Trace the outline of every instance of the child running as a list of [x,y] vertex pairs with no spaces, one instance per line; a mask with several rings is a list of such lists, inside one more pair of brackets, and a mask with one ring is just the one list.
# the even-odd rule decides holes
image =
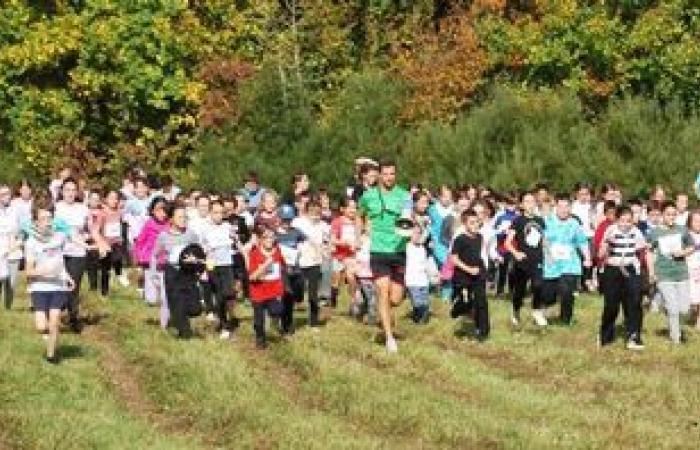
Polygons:
[[273,317],[279,317],[283,310],[281,299],[284,292],[283,281],[283,273],[285,269],[284,260],[280,249],[276,242],[276,236],[274,231],[259,224],[255,229],[255,234],[258,242],[252,247],[248,257],[250,284],[250,293],[254,316],[254,328],[256,339],[256,345],[258,349],[265,349],[267,345],[267,336],[265,326],[265,315],[267,314]]
[[487,298],[486,297],[486,267],[483,257],[483,238],[479,233],[480,223],[476,212],[472,209],[466,209],[461,216],[461,221],[465,229],[464,233],[459,235],[454,241],[452,249],[452,257],[455,268],[453,279],[454,288],[458,293],[458,299],[453,308],[456,313],[467,312],[464,304],[463,293],[466,290],[474,311],[475,326],[474,337],[481,343],[488,338],[490,331],[490,323]]
[[601,252],[604,268],[601,275],[605,278],[604,306],[602,314],[600,333],[600,346],[608,345],[614,342],[615,334],[615,323],[621,304],[625,315],[625,325],[627,336],[627,348],[631,350],[640,350],[644,348],[641,338],[642,315],[641,298],[641,262],[639,258],[640,252],[645,249],[646,245],[644,237],[639,229],[633,226],[633,219],[632,210],[626,206],[620,206],[617,211],[615,223],[607,229],[602,241]]
[[677,215],[677,209],[673,203],[666,201],[662,205],[663,217],[662,224],[649,232],[648,239],[652,252],[647,253],[650,281],[656,283],[661,303],[665,310],[668,320],[670,341],[674,344],[680,344],[682,340],[682,334],[680,320],[680,315],[688,312],[689,306],[688,301],[689,293],[687,257],[695,252],[695,246],[685,227],[680,226],[676,223]]
[[58,341],[61,309],[65,306],[67,298],[67,291],[74,289],[74,282],[66,270],[64,259],[64,250],[67,240],[63,234],[54,231],[52,227],[52,213],[48,205],[37,202],[33,212],[34,224],[34,234],[27,240],[25,248],[26,271],[35,319],[36,329],[46,337],[46,361],[52,364],[57,364],[59,360],[56,350]]

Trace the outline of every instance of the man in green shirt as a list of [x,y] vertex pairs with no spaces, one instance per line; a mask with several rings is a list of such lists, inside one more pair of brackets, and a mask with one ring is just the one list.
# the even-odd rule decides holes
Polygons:
[[652,251],[648,253],[648,259],[649,277],[652,282],[656,281],[658,291],[663,303],[668,318],[670,339],[677,344],[681,342],[680,314],[687,313],[689,308],[689,293],[687,257],[694,252],[693,242],[686,228],[676,224],[677,212],[676,206],[671,202],[665,202],[662,208],[663,220],[661,225],[651,230],[647,238]]
[[378,297],[379,316],[386,338],[387,351],[394,354],[397,350],[397,345],[392,332],[392,307],[398,306],[404,298],[405,254],[407,239],[396,234],[396,221],[412,209],[409,192],[396,185],[396,164],[390,161],[383,161],[380,165],[380,181],[378,185],[365,191],[359,202],[359,214],[357,220],[357,230],[363,230],[367,225],[370,235],[370,265],[375,281]]

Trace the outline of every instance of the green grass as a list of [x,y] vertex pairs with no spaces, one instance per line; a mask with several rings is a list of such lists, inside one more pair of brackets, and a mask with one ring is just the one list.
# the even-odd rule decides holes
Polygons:
[[85,308],[95,320],[82,336],[63,334],[61,344],[65,358],[59,367],[49,367],[41,358],[43,342],[33,331],[25,297],[12,312],[0,311],[0,448],[261,448],[361,449],[582,448],[696,448],[700,438],[700,337],[689,330],[689,343],[675,348],[666,341],[664,316],[648,314],[645,320],[645,352],[626,352],[622,338],[612,348],[597,349],[596,338],[601,302],[598,297],[582,296],[577,301],[577,324],[570,328],[555,326],[540,331],[528,322],[516,332],[508,324],[508,303],[491,300],[493,337],[483,345],[459,336],[463,323],[447,319],[447,306],[435,301],[436,317],[428,326],[416,327],[403,316],[408,306],[401,306],[399,355],[390,356],[373,340],[375,331],[337,313],[318,334],[302,327],[290,342],[278,341],[273,331],[270,349],[264,352],[254,350],[249,308],[238,308],[243,321],[234,343],[219,341],[200,318],[195,323],[203,337],[187,342],[177,341],[154,325],[159,311],[143,306],[131,292],[121,291],[108,301],[89,296]]

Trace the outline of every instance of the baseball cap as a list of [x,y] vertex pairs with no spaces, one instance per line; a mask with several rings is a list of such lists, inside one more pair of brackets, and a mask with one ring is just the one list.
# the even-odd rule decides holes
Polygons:
[[290,205],[286,204],[280,207],[278,212],[280,219],[285,220],[292,220],[296,217],[296,213],[294,207]]

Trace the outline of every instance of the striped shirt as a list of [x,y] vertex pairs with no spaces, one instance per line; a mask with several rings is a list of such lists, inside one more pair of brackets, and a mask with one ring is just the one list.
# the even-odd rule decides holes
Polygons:
[[612,224],[606,231],[603,239],[608,247],[606,264],[613,266],[628,266],[633,265],[638,270],[640,264],[638,252],[646,247],[646,243],[643,235],[637,227],[632,227],[628,230],[623,230],[616,224]]

